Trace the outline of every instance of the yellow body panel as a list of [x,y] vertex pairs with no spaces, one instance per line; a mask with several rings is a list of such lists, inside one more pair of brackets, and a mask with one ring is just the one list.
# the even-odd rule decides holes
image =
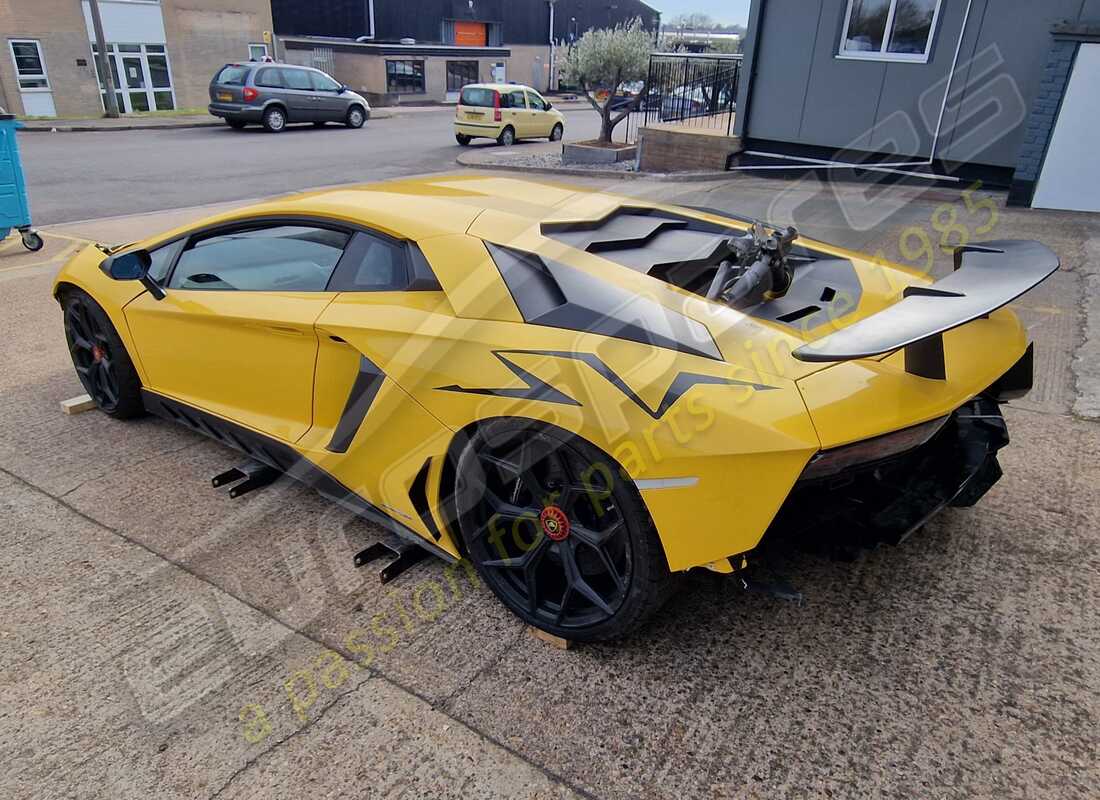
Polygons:
[[[109,313],[148,388],[283,442],[404,526],[453,556],[459,549],[438,508],[444,459],[457,433],[483,420],[515,416],[554,424],[594,444],[639,487],[673,570],[713,565],[755,547],[810,458],[819,450],[894,431],[948,413],[993,383],[1022,355],[1027,340],[1016,315],[1003,310],[944,335],[948,379],[935,382],[905,373],[899,354],[829,366],[798,361],[790,353],[802,344],[895,303],[903,287],[929,279],[839,248],[800,239],[800,244],[853,262],[863,294],[833,319],[808,330],[751,317],[542,235],[541,222],[600,218],[620,206],[646,206],[640,201],[545,183],[470,175],[353,187],[274,200],[206,220],[202,226],[265,217],[314,217],[363,225],[418,244],[443,291],[332,293],[173,291],[157,302],[138,283],[112,281],[98,269],[103,254],[90,247],[67,264],[57,281],[87,290]],[[722,358],[708,358],[602,335],[525,323],[484,241],[538,253],[696,321],[709,328]],[[328,450],[364,356],[385,375],[346,453]],[[425,468],[431,514],[425,520],[410,499],[410,487]],[[523,397],[536,380],[568,398],[564,403]],[[680,374],[702,377],[665,408],[661,403]],[[138,243],[150,249],[184,235],[193,225]],[[700,212],[697,216],[737,228],[745,225]]]

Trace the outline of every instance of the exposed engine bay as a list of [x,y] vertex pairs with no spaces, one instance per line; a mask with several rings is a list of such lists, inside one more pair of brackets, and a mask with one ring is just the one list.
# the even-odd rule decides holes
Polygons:
[[797,244],[798,233],[793,227],[779,232],[752,220],[748,231],[657,210],[624,206],[598,221],[543,223],[542,234],[657,278],[698,295],[728,305],[756,316],[798,327],[812,326],[822,319],[835,318],[857,306],[862,289],[852,263]]

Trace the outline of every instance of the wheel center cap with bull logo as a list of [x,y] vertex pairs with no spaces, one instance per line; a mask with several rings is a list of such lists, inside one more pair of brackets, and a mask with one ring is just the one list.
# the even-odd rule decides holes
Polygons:
[[566,539],[570,532],[570,522],[565,513],[558,506],[546,506],[540,514],[540,521],[542,529],[546,536],[553,541],[560,542]]

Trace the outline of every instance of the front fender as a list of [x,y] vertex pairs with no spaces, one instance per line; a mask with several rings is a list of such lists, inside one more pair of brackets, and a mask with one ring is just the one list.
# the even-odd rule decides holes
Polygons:
[[106,256],[97,246],[89,245],[64,264],[55,278],[52,290],[53,296],[60,302],[64,293],[71,288],[80,289],[92,297],[105,311],[122,340],[143,384],[147,385],[147,378],[138,356],[138,351],[132,338],[123,310],[126,305],[146,291],[138,281],[118,281],[111,278],[99,268]]

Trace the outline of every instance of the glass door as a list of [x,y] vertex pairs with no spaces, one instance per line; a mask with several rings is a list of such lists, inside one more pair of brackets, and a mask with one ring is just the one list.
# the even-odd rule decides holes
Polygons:
[[[119,111],[124,113],[143,112],[155,110],[171,110],[175,108],[174,92],[172,88],[170,69],[164,45],[112,44],[107,45],[107,55],[115,85]],[[100,75],[100,92],[105,106],[105,86]],[[92,44],[93,56],[97,54],[97,46]],[[96,59],[97,76],[99,68],[98,59]]]

